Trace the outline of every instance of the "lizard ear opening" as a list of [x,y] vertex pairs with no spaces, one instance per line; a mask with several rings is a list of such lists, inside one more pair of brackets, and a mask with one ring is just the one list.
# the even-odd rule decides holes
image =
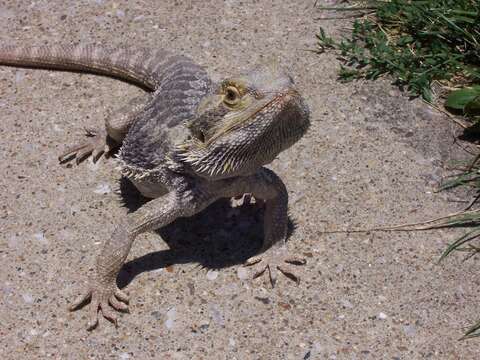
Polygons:
[[206,143],[212,135],[212,131],[217,123],[228,111],[228,109],[221,105],[223,101],[223,95],[216,95],[209,96],[203,99],[200,103],[194,117],[186,122],[186,126],[190,131],[191,135],[199,142]]
[[206,137],[204,132],[198,125],[198,124],[193,121],[191,122],[186,124],[187,128],[190,130],[191,136],[197,140],[202,143],[205,143]]
[[203,131],[198,131],[197,136],[196,136],[198,140],[202,142],[203,143],[205,143],[205,133],[204,135]]

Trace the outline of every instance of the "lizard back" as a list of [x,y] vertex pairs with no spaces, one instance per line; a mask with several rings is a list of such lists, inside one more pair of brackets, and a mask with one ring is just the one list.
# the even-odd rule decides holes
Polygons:
[[150,170],[162,165],[166,157],[176,142],[181,141],[187,137],[189,132],[183,124],[187,120],[193,117],[197,107],[202,98],[211,91],[212,83],[205,70],[189,58],[182,56],[174,56],[164,66],[162,80],[155,92],[152,100],[129,130],[119,153],[119,157],[125,165],[143,169]]

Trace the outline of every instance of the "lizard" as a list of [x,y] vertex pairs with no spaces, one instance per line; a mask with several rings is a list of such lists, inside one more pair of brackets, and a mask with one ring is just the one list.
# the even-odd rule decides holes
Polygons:
[[255,267],[255,277],[268,273],[272,282],[279,272],[298,282],[292,265],[304,265],[306,260],[289,254],[284,245],[287,237],[288,205],[288,192],[282,180],[271,170],[266,167],[282,152],[298,141],[306,132],[310,124],[309,108],[290,75],[275,62],[257,66],[242,74],[229,76],[218,82],[213,81],[205,69],[186,56],[163,50],[125,47],[111,48],[94,45],[48,45],[28,47],[24,46],[0,45],[0,65],[86,72],[109,76],[132,82],[148,91],[105,119],[105,126],[87,130],[89,137],[77,145],[71,146],[59,158],[60,162],[76,159],[77,163],[91,155],[94,161],[117,146],[120,174],[130,180],[143,196],[152,199],[136,210],[118,221],[110,238],[105,241],[96,261],[95,274],[89,281],[78,298],[68,306],[71,311],[77,310],[90,301],[87,329],[91,330],[98,325],[100,311],[103,317],[117,325],[117,311],[128,312],[129,296],[117,286],[116,279],[136,237],[142,233],[160,228],[179,218],[193,216],[220,198],[236,198],[246,195],[252,196],[265,207],[263,243],[258,255],[246,261],[245,265]]

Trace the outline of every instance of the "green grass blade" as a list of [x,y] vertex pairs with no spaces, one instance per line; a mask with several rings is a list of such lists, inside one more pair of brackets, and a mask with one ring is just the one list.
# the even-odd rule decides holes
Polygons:
[[463,340],[472,338],[480,336],[480,332],[476,332],[480,329],[480,321],[479,321],[470,328],[467,331],[459,340]]
[[476,173],[468,172],[467,173],[460,175],[453,179],[446,182],[439,187],[437,191],[438,192],[450,189],[470,183],[479,179],[480,179],[480,175]]
[[462,245],[480,236],[480,228],[475,228],[475,229],[465,234],[458,239],[446,249],[439,259],[438,262],[440,262],[445,258],[453,251],[455,250]]
[[374,10],[378,8],[375,6],[366,6],[364,7],[317,7],[318,10],[331,11],[340,11],[338,12],[345,11],[355,11],[370,10]]

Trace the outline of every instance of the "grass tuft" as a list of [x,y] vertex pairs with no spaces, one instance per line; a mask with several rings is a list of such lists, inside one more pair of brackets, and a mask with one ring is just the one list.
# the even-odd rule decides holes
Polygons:
[[393,0],[391,1],[372,1],[366,2],[371,6],[338,8],[322,8],[340,11],[359,11],[367,9],[375,9],[375,13],[369,13],[362,18],[354,21],[351,34],[339,41],[326,36],[322,27],[318,36],[318,52],[323,52],[327,49],[334,49],[339,51],[344,64],[340,67],[339,80],[346,81],[362,78],[374,80],[386,74],[392,75],[397,86],[407,90],[410,95],[415,97],[420,96],[429,102],[433,101],[432,82],[437,81],[449,82],[456,77],[467,83],[480,82],[480,0],[433,0],[417,1]]

